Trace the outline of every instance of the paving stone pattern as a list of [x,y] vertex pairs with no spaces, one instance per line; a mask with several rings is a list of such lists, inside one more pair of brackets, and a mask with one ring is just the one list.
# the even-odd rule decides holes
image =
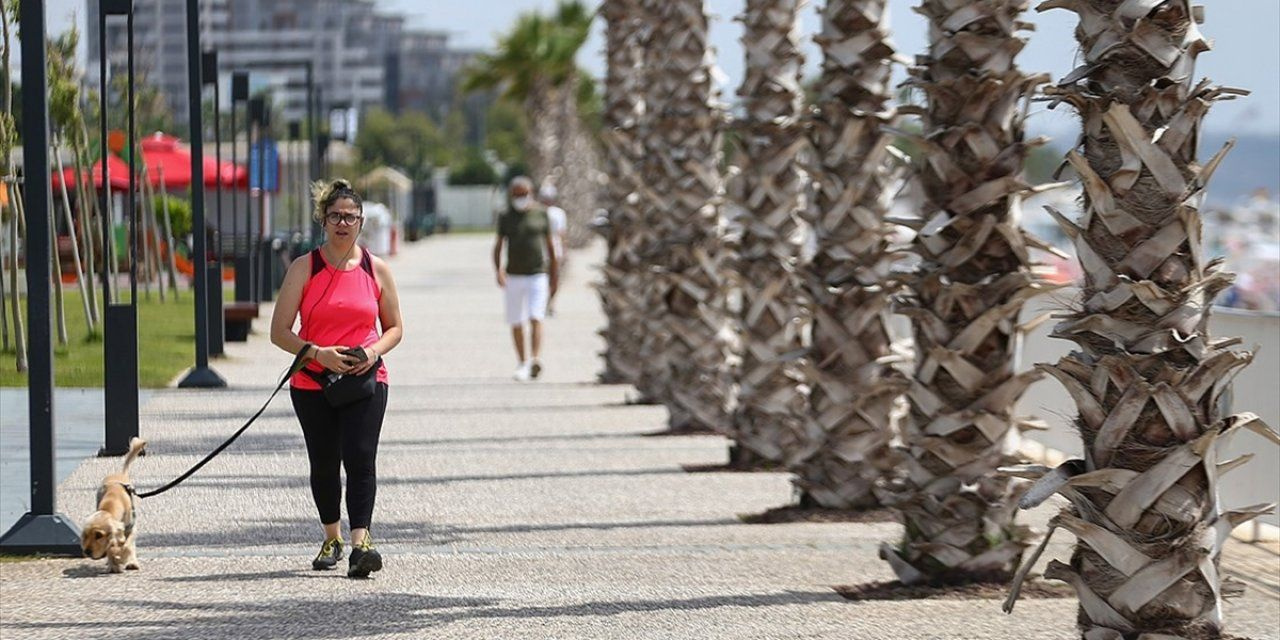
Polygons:
[[[373,530],[387,564],[371,581],[350,581],[341,573],[308,570],[321,538],[309,492],[304,444],[286,398],[281,396],[243,439],[178,490],[145,501],[140,510],[140,571],[109,576],[100,562],[60,559],[0,564],[0,637],[7,639],[113,639],[543,638],[698,639],[828,638],[1065,639],[1074,637],[1074,599],[1022,601],[1012,617],[1001,613],[999,600],[848,602],[832,586],[892,579],[888,566],[874,556],[877,545],[898,535],[895,523],[745,525],[737,517],[785,504],[793,497],[786,474],[684,473],[681,466],[726,462],[726,441],[715,436],[647,437],[665,426],[664,408],[626,405],[627,388],[594,384],[602,316],[592,284],[600,248],[577,254],[547,329],[546,377],[524,385],[509,378],[515,364],[488,261],[490,240],[481,236],[432,238],[409,246],[392,261],[403,298],[407,338],[388,359],[393,390],[379,455],[379,492]],[[263,400],[290,358],[268,344],[264,317],[248,344],[234,344],[216,366],[232,384],[226,391],[165,390],[154,393],[144,407],[143,429],[152,453],[135,465],[137,485],[151,488],[179,473],[234,430]],[[1247,596],[1225,605],[1232,632],[1257,638],[1279,638],[1280,603],[1275,592],[1251,583]],[[120,461],[89,459],[61,484],[62,511],[80,518],[91,511],[94,487]],[[1031,514],[1029,522],[1044,523],[1046,511]]]

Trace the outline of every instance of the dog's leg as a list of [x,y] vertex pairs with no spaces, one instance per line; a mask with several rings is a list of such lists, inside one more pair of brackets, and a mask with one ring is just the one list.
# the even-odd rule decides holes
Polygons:
[[127,537],[125,544],[125,563],[124,568],[128,570],[140,570],[140,565],[137,558],[136,549],[136,530]]
[[123,569],[124,569],[122,559],[118,559],[114,553],[109,553],[107,557],[109,573],[122,573]]

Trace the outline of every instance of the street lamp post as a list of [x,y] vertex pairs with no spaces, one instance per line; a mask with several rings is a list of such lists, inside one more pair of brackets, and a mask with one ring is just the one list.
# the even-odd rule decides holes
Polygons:
[[209,344],[208,283],[210,279],[210,266],[206,244],[208,229],[205,217],[202,108],[202,63],[199,36],[199,0],[186,0],[186,27],[188,62],[188,87],[191,142],[191,177],[193,228],[193,276],[195,283],[195,365],[179,383],[180,388],[218,388],[227,386],[225,379],[209,366]]
[[45,3],[40,0],[22,0],[20,7],[24,36],[21,40],[23,91],[22,106],[24,140],[23,148],[27,227],[26,264],[28,318],[32,319],[29,325],[29,406],[30,488],[31,508],[0,539],[0,551],[13,554],[50,553],[61,555],[80,555],[79,531],[69,517],[56,512],[56,495],[53,392],[54,386],[52,331],[49,323],[51,296],[49,282],[53,275],[50,263],[51,236],[48,114],[45,39]]
[[[248,261],[251,281],[249,285],[250,300],[256,303],[262,301],[260,271],[262,266],[261,250],[264,228],[262,224],[262,190],[261,175],[264,162],[261,154],[262,122],[265,103],[264,97],[260,95],[249,99],[247,106],[247,117],[246,130],[248,134],[249,181],[248,200],[244,216],[250,239],[247,244]],[[255,231],[253,211],[255,196],[258,204],[259,218]],[[253,187],[256,182],[257,187],[256,193]]]
[[[127,137],[126,141],[129,160],[129,188],[125,197],[129,236],[129,276],[130,298],[128,304],[112,304],[111,298],[110,266],[104,261],[103,292],[105,302],[103,350],[104,364],[105,427],[104,446],[99,452],[99,456],[117,456],[127,454],[130,439],[139,434],[139,400],[137,282],[138,246],[141,240],[141,225],[135,206],[137,171],[133,168],[137,165],[135,119],[135,78],[133,49],[134,23],[132,0],[99,0],[100,96],[102,167],[104,200],[102,210],[109,211],[110,187],[107,135],[108,118],[106,72],[106,20],[109,15],[126,16],[126,31],[127,89],[126,93]],[[104,241],[110,245],[112,237],[110,215],[103,215]]]
[[[235,275],[234,289],[236,302],[248,302],[252,299],[251,292],[252,280],[247,250],[242,254],[240,248],[249,244],[250,231],[246,229],[244,236],[240,236],[239,228],[240,216],[238,215],[239,197],[238,189],[233,185],[232,192],[232,229]],[[249,77],[247,72],[237,71],[232,76],[231,98],[232,162],[236,161],[238,145],[236,126],[236,106],[238,102],[247,102]]]
[[[212,356],[224,355],[225,347],[225,337],[222,270],[223,253],[222,231],[223,217],[222,193],[223,173],[220,121],[220,89],[218,79],[217,50],[210,50],[202,53],[202,83],[213,86],[214,104],[214,130],[216,177],[215,184],[215,221],[213,225],[213,247],[207,289],[208,293],[209,351]],[[193,182],[193,189],[197,188]]]

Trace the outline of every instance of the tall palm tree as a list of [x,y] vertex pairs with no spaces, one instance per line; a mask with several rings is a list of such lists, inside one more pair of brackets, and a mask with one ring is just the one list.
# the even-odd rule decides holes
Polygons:
[[798,270],[803,231],[801,218],[807,179],[798,162],[806,141],[800,127],[804,96],[801,81],[803,61],[797,24],[803,0],[747,0],[743,18],[746,74],[739,92],[744,114],[735,125],[741,141],[741,171],[730,183],[729,192],[740,213],[741,236],[732,263],[742,294],[740,322],[744,345],[741,367],[737,377],[740,387],[732,434],[739,445],[768,460],[791,463],[807,455],[805,447],[822,445],[807,434],[810,423],[804,361],[809,305]]
[[1219,552],[1233,527],[1271,509],[1269,505],[1224,512],[1217,495],[1218,477],[1247,458],[1218,464],[1217,441],[1242,428],[1255,430],[1276,443],[1280,438],[1251,414],[1225,415],[1222,395],[1252,354],[1231,349],[1238,339],[1212,339],[1208,332],[1209,308],[1233,277],[1203,255],[1198,208],[1207,183],[1227,149],[1202,164],[1196,162],[1200,123],[1213,101],[1230,92],[1194,78],[1194,60],[1210,47],[1198,29],[1195,11],[1187,1],[1104,3],[1056,0],[1037,9],[1065,8],[1080,15],[1076,34],[1085,60],[1050,93],[1072,105],[1081,115],[1084,136],[1067,157],[1083,183],[1083,215],[1076,223],[1051,210],[1075,245],[1085,275],[1079,303],[1056,328],[1054,335],[1075,342],[1079,349],[1043,369],[1063,384],[1076,403],[1085,460],[1072,460],[1043,477],[1024,502],[1028,507],[1058,490],[1071,504],[1050,523],[1078,536],[1070,565],[1052,561],[1044,575],[1071,583],[1078,595],[1080,632],[1087,638],[1219,638],[1223,623]]
[[1021,334],[1018,319],[1025,301],[1048,288],[1033,272],[1028,250],[1035,243],[1019,228],[1020,194],[1027,188],[1020,176],[1029,145],[1023,138],[1024,102],[1045,77],[1025,75],[1013,61],[1025,42],[1018,34],[1027,0],[986,0],[958,4],[949,0],[924,0],[917,10],[929,20],[929,50],[910,71],[912,85],[923,93],[927,105],[921,110],[923,133],[915,140],[925,155],[917,173],[927,202],[912,248],[921,258],[901,310],[911,318],[918,354],[907,394],[910,410],[904,425],[906,499],[898,505],[905,527],[905,538],[897,548],[886,544],[880,551],[904,583],[947,581],[963,582],[1010,573],[1024,552],[1025,531],[1014,524],[1013,479],[995,474],[1024,421],[1010,415],[1017,399],[1039,372],[1015,374],[1015,357]]
[[643,59],[642,39],[645,26],[638,0],[604,0],[600,11],[606,22],[606,70],[603,138],[608,179],[605,196],[608,209],[607,254],[600,293],[608,324],[602,332],[607,347],[604,353],[605,369],[601,376],[603,381],[635,383],[639,378],[639,357],[642,304],[640,282],[643,263],[639,258],[637,242],[641,237],[636,230],[644,211],[639,205],[639,166],[643,157],[639,144],[639,125],[645,109],[642,97]]
[[525,157],[532,177],[537,181],[557,179],[561,199],[569,215],[570,235],[581,239],[587,217],[594,213],[595,182],[595,150],[580,122],[578,103],[582,76],[574,58],[589,35],[593,15],[580,1],[562,1],[553,15],[526,13],[519,16],[510,31],[499,39],[496,52],[480,55],[464,75],[463,91],[501,89],[503,96],[523,104],[528,124]]
[[816,253],[803,272],[815,304],[810,355],[812,370],[811,412],[825,444],[795,468],[798,485],[813,504],[831,508],[863,508],[878,505],[877,488],[894,467],[892,415],[896,398],[905,390],[905,378],[892,365],[903,358],[893,353],[889,301],[895,287],[889,274],[895,256],[889,249],[890,226],[885,219],[897,178],[891,163],[891,135],[882,130],[894,121],[890,87],[893,47],[889,40],[887,0],[829,0],[822,12],[822,31],[817,41],[824,55],[816,108],[809,122],[814,155],[809,167],[816,186],[810,220],[816,240]]
[[646,122],[643,202],[646,208],[644,225],[648,231],[641,254],[652,270],[645,280],[646,335],[640,384],[641,392],[660,398],[669,409],[673,429],[699,428],[728,429],[732,338],[727,329],[726,294],[721,265],[722,226],[719,206],[724,190],[718,166],[722,113],[716,105],[707,45],[708,21],[701,0],[641,0],[651,27],[646,48]]

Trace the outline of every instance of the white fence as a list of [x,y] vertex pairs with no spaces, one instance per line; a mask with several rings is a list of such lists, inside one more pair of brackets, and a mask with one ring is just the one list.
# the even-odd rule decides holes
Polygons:
[[496,209],[501,204],[502,194],[501,188],[495,185],[461,186],[450,186],[437,183],[436,209],[438,218],[448,217],[454,228],[472,229],[493,227],[496,222]]

